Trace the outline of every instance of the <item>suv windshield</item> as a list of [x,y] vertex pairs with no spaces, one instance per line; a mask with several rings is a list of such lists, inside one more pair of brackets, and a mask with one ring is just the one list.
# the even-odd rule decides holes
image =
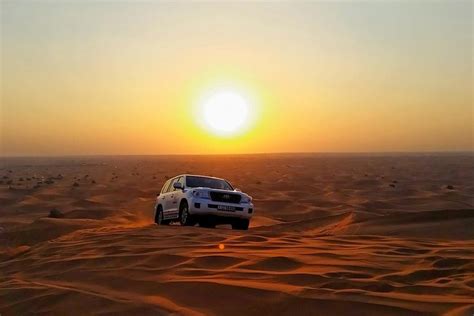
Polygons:
[[229,190],[233,190],[232,186],[226,181],[225,180],[212,178],[193,176],[187,176],[186,179],[186,187],[203,187],[216,189]]

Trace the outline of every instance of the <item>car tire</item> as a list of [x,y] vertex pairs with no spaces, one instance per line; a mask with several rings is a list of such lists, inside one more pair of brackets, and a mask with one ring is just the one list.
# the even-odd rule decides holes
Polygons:
[[249,224],[250,221],[247,219],[236,219],[232,224],[232,229],[237,230],[248,230]]
[[203,216],[199,221],[199,225],[200,227],[209,228],[215,228],[216,224],[216,221],[212,218]]
[[180,204],[179,213],[179,221],[182,226],[194,226],[196,223],[194,216],[192,216],[189,212],[189,207],[187,202],[185,201],[184,201]]
[[155,223],[158,225],[169,225],[170,221],[168,220],[164,220],[163,218],[164,214],[161,206],[162,205],[158,206],[156,211],[155,214]]

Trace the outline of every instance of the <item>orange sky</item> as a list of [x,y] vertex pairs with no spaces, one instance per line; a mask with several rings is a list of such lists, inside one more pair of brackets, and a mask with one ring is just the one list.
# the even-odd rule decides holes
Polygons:
[[[126,154],[297,152],[442,151],[473,150],[472,65],[472,1],[446,2],[335,3],[327,2],[301,3],[154,3],[44,2],[24,3],[10,1],[1,3],[1,67],[1,155]],[[244,132],[234,137],[222,137],[200,126],[195,111],[202,96],[217,89],[237,91],[251,101],[249,106],[255,119]]]

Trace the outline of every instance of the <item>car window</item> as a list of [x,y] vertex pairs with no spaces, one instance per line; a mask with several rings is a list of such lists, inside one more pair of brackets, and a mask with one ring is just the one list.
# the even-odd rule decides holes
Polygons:
[[166,192],[169,185],[170,180],[167,180],[163,186],[161,192],[161,193],[165,193]]
[[166,193],[170,191],[170,186],[173,179],[169,179],[168,182],[167,186],[164,188],[163,193]]
[[173,178],[170,182],[170,184],[167,190],[167,192],[171,192],[175,190],[173,187],[173,184],[179,179],[177,178]]
[[184,189],[185,185],[185,181],[184,177],[179,177],[178,181],[177,182],[181,183],[181,184]]
[[182,177],[180,177],[175,179],[174,180],[170,189],[170,191],[178,191],[178,189],[174,188],[173,185],[175,183],[181,183],[184,188],[184,178]]

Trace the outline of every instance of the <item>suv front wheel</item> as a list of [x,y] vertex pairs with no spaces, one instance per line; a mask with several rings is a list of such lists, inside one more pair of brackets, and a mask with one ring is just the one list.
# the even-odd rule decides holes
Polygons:
[[189,211],[188,203],[185,201],[182,202],[181,202],[179,210],[179,220],[182,226],[194,226],[196,223],[196,221],[194,217],[189,212]]

